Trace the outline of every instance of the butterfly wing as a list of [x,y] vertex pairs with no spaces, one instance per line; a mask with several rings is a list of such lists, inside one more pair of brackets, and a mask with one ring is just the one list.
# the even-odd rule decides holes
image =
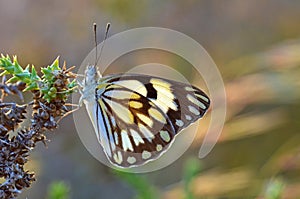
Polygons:
[[[180,131],[203,116],[209,107],[210,101],[206,94],[199,89],[188,84],[151,76],[141,75],[129,75],[114,75],[101,80],[96,92],[97,106],[96,113],[97,121],[97,131],[100,141],[109,160],[114,164],[120,167],[129,167],[141,165],[149,161],[156,159],[168,149],[174,140],[175,135]],[[105,85],[105,89],[101,89]]]

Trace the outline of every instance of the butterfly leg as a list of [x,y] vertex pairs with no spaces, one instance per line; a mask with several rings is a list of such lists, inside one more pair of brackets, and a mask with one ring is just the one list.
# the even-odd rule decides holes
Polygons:
[[70,104],[68,103],[64,105],[69,106],[73,106],[78,108],[76,108],[71,110],[65,114],[60,118],[58,119],[57,123],[59,123],[62,119],[76,111],[79,110],[80,106],[81,105],[74,104]]

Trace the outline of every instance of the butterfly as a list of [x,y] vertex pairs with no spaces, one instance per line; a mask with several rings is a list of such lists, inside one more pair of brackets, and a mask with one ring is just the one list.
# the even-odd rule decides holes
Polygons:
[[84,103],[96,133],[97,138],[110,162],[117,167],[126,168],[139,166],[151,161],[155,160],[168,150],[174,141],[176,136],[180,131],[204,116],[210,105],[210,99],[203,91],[198,88],[185,83],[169,80],[164,78],[138,74],[115,74],[102,77],[97,71],[97,66],[91,65],[86,68],[85,75],[82,85],[81,97],[80,101]]

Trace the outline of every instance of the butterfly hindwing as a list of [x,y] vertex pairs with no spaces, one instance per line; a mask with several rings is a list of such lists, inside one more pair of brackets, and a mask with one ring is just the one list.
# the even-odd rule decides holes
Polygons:
[[151,76],[141,75],[129,75],[115,75],[101,79],[99,83],[99,88],[106,84],[105,89],[98,92],[96,90],[97,108],[97,131],[100,141],[109,160],[114,164],[121,167],[128,167],[141,165],[148,161],[156,159],[169,148],[173,141],[176,134],[184,128],[203,116],[207,110],[210,102],[208,97],[199,89],[188,84]]
[[[161,110],[153,103],[145,97],[124,87],[119,87],[111,86],[115,89],[112,89],[108,86],[102,96],[98,98],[100,116],[98,122],[100,136],[104,137],[104,142],[103,147],[107,155],[111,162],[119,166],[126,167],[142,164],[151,159],[156,159],[164,149],[166,149],[173,139],[175,132],[171,122]],[[122,92],[122,100],[117,95]],[[128,98],[123,94],[128,93]]]

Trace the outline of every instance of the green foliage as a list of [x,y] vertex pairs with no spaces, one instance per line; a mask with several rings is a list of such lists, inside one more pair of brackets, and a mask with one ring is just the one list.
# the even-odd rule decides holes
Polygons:
[[8,80],[6,81],[9,83],[13,83],[19,81],[26,83],[26,86],[25,91],[30,90],[38,90],[38,82],[40,81],[40,77],[38,76],[34,67],[33,65],[31,68],[31,73],[30,70],[30,66],[29,65],[24,69],[20,66],[17,60],[17,56],[13,56],[13,60],[12,61],[8,55],[6,57],[2,54],[1,53],[0,64],[0,68],[4,70],[0,75],[1,76],[6,75],[8,74],[13,76]]
[[114,174],[123,180],[135,189],[137,193],[137,199],[155,199],[159,198],[158,195],[156,188],[149,183],[146,178],[145,178],[138,174],[133,173],[129,173],[116,170],[113,170]]
[[188,159],[185,163],[184,171],[183,176],[184,185],[184,189],[186,197],[184,198],[188,199],[192,199],[194,198],[192,193],[190,189],[190,185],[192,184],[193,180],[199,173],[201,169],[201,166],[199,160],[195,158],[190,158],[192,159]]
[[65,182],[61,181],[58,181],[51,183],[49,187],[48,188],[47,199],[68,199],[70,198],[69,194],[70,192],[70,188]]
[[285,184],[279,179],[273,179],[275,180],[271,180],[268,185],[265,192],[265,197],[263,198],[268,199],[278,199],[282,198],[281,196],[284,190]]
[[37,73],[36,69],[32,64],[31,68],[29,65],[24,69],[20,66],[17,60],[17,56],[13,56],[13,61],[9,56],[5,56],[1,53],[0,64],[0,69],[4,70],[0,75],[1,76],[7,75],[11,75],[11,78],[7,80],[8,83],[12,83],[20,81],[26,83],[26,87],[23,91],[27,91],[40,90],[44,99],[49,102],[54,99],[57,98],[61,99],[65,99],[73,92],[76,87],[76,81],[68,82],[67,83],[67,89],[58,91],[56,88],[60,86],[57,84],[63,84],[67,82],[64,82],[59,82],[59,77],[57,76],[64,74],[62,71],[63,69],[59,65],[59,57],[56,58],[52,64],[48,66],[41,69],[42,76],[40,77]]

